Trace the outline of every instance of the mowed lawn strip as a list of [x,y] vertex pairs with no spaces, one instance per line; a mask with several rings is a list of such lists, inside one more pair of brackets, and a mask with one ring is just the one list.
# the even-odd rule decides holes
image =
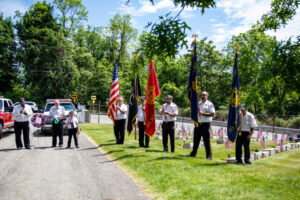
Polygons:
[[[300,199],[300,149],[294,149],[290,151],[277,154],[271,157],[256,161],[251,165],[242,165],[226,164],[226,160],[228,152],[224,144],[216,144],[216,141],[212,141],[213,160],[209,161],[205,159],[205,151],[203,147],[198,150],[198,154],[196,158],[191,158],[184,156],[190,153],[191,149],[182,149],[183,141],[176,140],[176,148],[174,154],[162,152],[162,141],[158,140],[150,139],[150,149],[138,148],[138,140],[134,140],[134,132],[129,138],[126,132],[124,145],[116,145],[112,125],[82,124],[81,127],[83,132],[89,136],[112,159],[124,168],[142,185],[143,189],[155,199],[168,199],[172,200],[177,199],[213,199],[276,199]],[[261,145],[257,142],[251,144],[251,152],[262,149]],[[275,146],[274,142],[267,142],[267,148]],[[234,156],[234,146],[231,151],[231,155]]]

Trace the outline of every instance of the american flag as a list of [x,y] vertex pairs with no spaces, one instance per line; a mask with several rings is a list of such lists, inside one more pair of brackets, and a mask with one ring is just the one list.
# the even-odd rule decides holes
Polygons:
[[263,131],[259,130],[257,135],[257,139],[261,139],[262,137],[262,132]]
[[281,151],[283,151],[284,145],[283,147],[284,143],[283,139],[281,139],[280,146]]
[[293,140],[296,141],[298,140],[297,134],[294,134],[293,136]]
[[225,146],[227,149],[232,148],[233,144],[234,143],[232,143],[227,139],[225,143]]
[[113,74],[112,82],[111,86],[111,90],[109,102],[108,116],[112,119],[113,123],[115,122],[116,108],[115,102],[119,97],[119,89],[118,72],[118,58],[115,63]]
[[186,135],[187,133],[185,129],[184,125],[181,126],[181,131],[183,139],[185,140],[186,139]]
[[273,139],[275,143],[275,144],[279,145],[278,137],[277,134],[275,134],[273,135]]
[[260,142],[264,149],[266,148],[265,137],[262,137],[260,141]]
[[285,141],[289,141],[289,135],[286,135],[285,137]]

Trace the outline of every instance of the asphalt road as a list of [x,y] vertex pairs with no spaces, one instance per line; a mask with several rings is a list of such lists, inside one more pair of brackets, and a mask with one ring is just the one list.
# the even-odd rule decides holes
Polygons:
[[[30,150],[23,149],[18,151],[15,146],[14,138],[14,134],[9,135],[0,140],[0,199],[3,200],[87,200],[121,200],[125,199],[132,200],[143,200],[149,199],[135,182],[121,169],[100,150],[83,134],[79,134],[79,142],[80,148],[65,149],[67,141],[67,136],[64,136],[64,148],[51,148],[51,136],[44,136],[40,135],[40,131],[32,127],[30,136],[32,149]],[[75,143],[72,143],[73,148]]]

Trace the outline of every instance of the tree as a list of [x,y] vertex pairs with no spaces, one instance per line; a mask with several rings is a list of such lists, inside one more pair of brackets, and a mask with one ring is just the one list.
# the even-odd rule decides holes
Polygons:
[[12,20],[9,18],[4,19],[2,14],[0,14],[0,67],[1,65],[0,72],[0,94],[5,94],[10,91],[13,87],[13,83],[15,80],[17,76],[17,67],[14,65],[15,61],[16,48],[16,44],[14,39],[13,24]]
[[268,13],[264,14],[261,18],[260,22],[257,23],[256,27],[262,32],[268,30],[277,30],[281,27],[287,25],[287,22],[292,19],[292,18],[296,13],[296,11],[299,5],[299,0],[273,0],[271,4],[271,11]]
[[86,7],[83,5],[81,0],[54,0],[54,4],[60,12],[59,20],[62,26],[63,32],[64,32],[66,36],[73,33],[75,29],[79,27],[82,20],[87,20],[87,14]]
[[74,90],[74,83],[78,74],[77,67],[73,64],[71,52],[72,47],[70,42],[65,37],[59,26],[53,16],[53,8],[45,2],[42,3],[38,2],[31,6],[27,12],[22,16],[20,16],[16,24],[18,39],[19,37],[19,44],[20,60],[24,69],[25,85],[29,85],[33,100],[43,103],[48,98],[59,98],[70,97],[70,93]]

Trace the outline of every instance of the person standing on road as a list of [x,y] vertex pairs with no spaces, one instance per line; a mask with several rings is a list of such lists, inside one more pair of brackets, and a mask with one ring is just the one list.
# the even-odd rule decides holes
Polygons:
[[116,144],[122,144],[124,143],[125,131],[126,117],[127,107],[124,103],[123,105],[124,100],[123,97],[119,97],[118,102],[118,106],[116,106],[116,115],[115,119],[114,132],[116,139]]
[[69,117],[66,118],[65,125],[66,126],[68,127],[68,146],[65,148],[70,148],[71,146],[72,135],[74,138],[74,140],[76,148],[79,148],[77,135],[81,132],[80,131],[78,120],[75,116],[74,118],[74,111],[70,111],[69,113]]
[[20,104],[14,107],[12,114],[12,116],[15,120],[14,125],[15,133],[15,137],[16,145],[18,150],[22,149],[23,145],[22,143],[21,136],[22,130],[23,132],[23,136],[24,144],[26,149],[31,149],[30,145],[29,130],[30,132],[29,122],[32,115],[32,110],[30,106],[26,104],[25,105],[25,100],[24,98],[20,98],[19,100]]
[[188,156],[192,157],[196,157],[198,148],[202,137],[204,142],[206,153],[206,158],[211,161],[212,157],[209,129],[210,129],[210,124],[215,114],[215,110],[214,106],[212,102],[208,100],[208,93],[204,90],[201,94],[201,101],[199,101],[199,120],[198,127],[195,127],[194,131],[193,144],[193,150]]
[[[145,135],[145,107],[146,99],[144,96],[142,99],[142,104],[139,108],[138,113],[138,119],[139,135],[139,146],[142,147],[149,148],[149,144],[150,138],[146,133]],[[145,137],[145,142],[144,140]]]
[[175,149],[175,125],[176,117],[178,114],[178,109],[176,104],[171,101],[173,101],[173,97],[171,95],[167,95],[166,99],[166,103],[164,104],[163,105],[159,112],[162,117],[163,122],[162,126],[163,138],[163,151],[168,152],[168,136],[170,137],[171,151],[171,153],[174,153]]
[[52,106],[50,109],[50,116],[53,117],[52,128],[53,132],[52,143],[52,147],[56,147],[57,143],[57,135],[59,138],[59,147],[62,147],[63,145],[63,121],[65,117],[65,109],[62,105],[61,107],[60,104],[59,100],[55,100],[54,102],[55,106]]
[[241,158],[242,154],[242,146],[244,146],[244,156],[245,154],[244,160],[245,164],[251,164],[250,157],[250,145],[251,137],[253,133],[255,127],[256,129],[257,125],[254,115],[248,111],[248,106],[247,108],[246,104],[242,104],[240,108],[241,110],[239,114],[240,116],[240,124],[241,132],[238,132],[238,134],[236,142],[236,157],[237,163],[243,163]]

